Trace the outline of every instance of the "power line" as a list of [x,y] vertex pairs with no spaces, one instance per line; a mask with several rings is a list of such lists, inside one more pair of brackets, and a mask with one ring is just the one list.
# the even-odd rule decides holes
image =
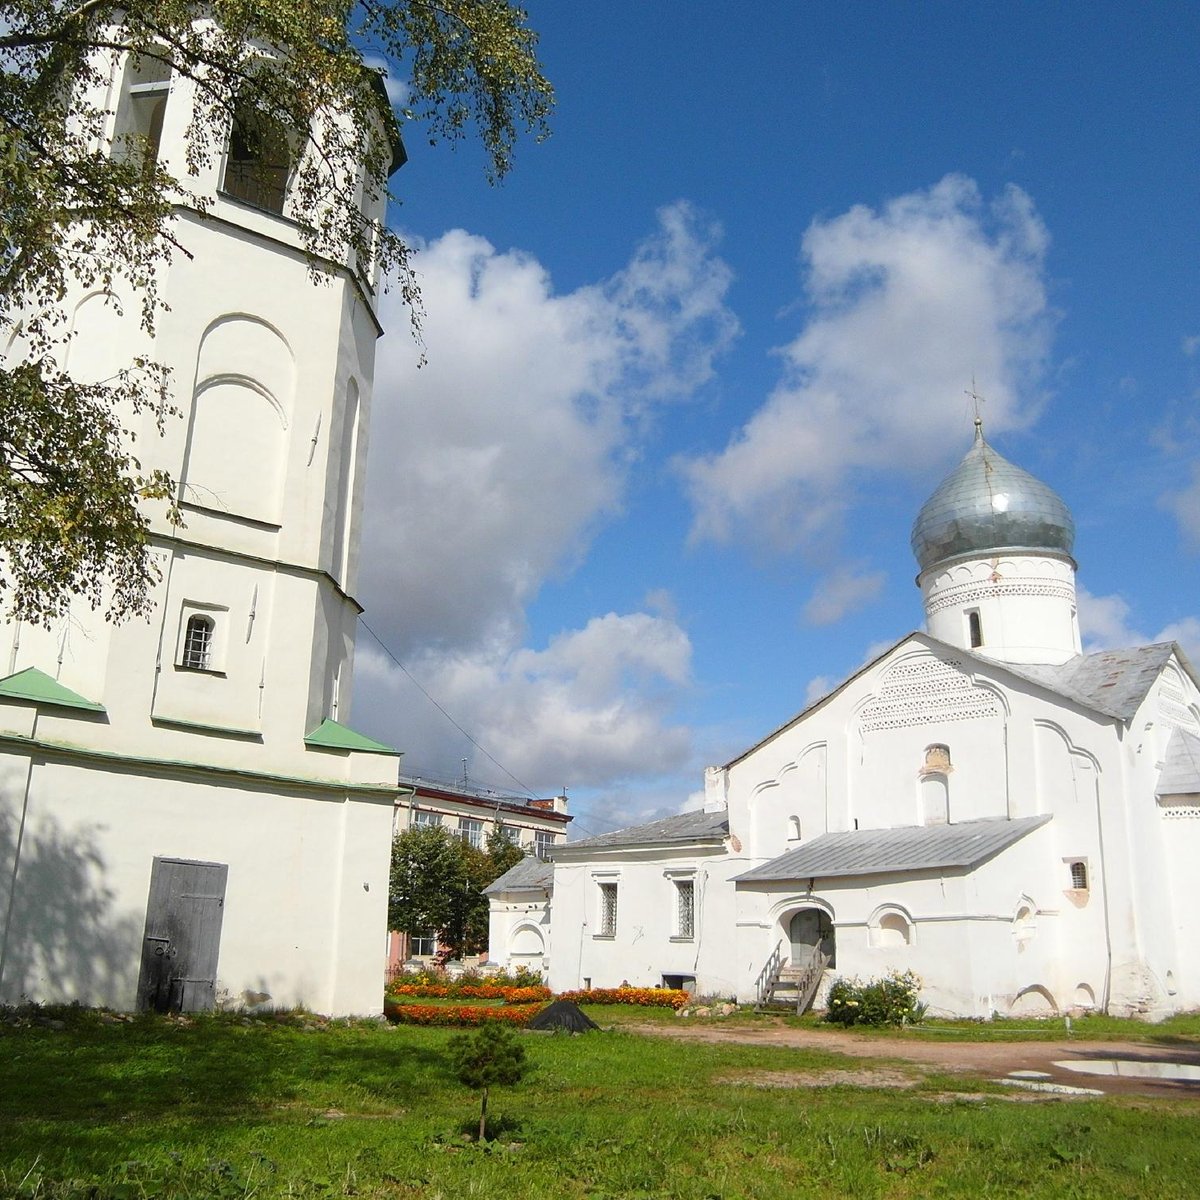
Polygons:
[[531,798],[537,798],[536,793],[519,779],[492,755],[466,730],[449,713],[422,685],[405,666],[360,614],[359,622],[388,657],[439,712],[481,753]]

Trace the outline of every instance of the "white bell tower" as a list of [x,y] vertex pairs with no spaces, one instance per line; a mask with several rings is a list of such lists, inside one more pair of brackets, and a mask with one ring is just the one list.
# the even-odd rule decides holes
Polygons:
[[[291,187],[306,139],[281,137],[239,113],[227,134],[222,155],[189,185],[209,202],[206,213],[179,206],[173,234],[185,249],[161,268],[154,335],[142,328],[138,295],[81,289],[64,300],[72,316],[67,369],[84,383],[105,379],[140,356],[168,365],[179,418],[168,417],[161,437],[150,412],[128,417],[143,471],[164,467],[180,484],[181,529],[151,510],[150,545],[160,572],[150,617],[113,625],[80,602],[55,629],[0,624],[0,810],[20,836],[0,847],[0,877],[16,884],[0,894],[0,1002],[71,999],[129,1009],[150,993],[186,1007],[260,1003],[338,1013],[378,1013],[398,753],[347,727],[358,604],[354,598],[378,319],[374,264],[320,262],[323,283],[313,283]],[[112,57],[108,92],[89,99],[110,113],[111,154],[150,154],[181,174],[195,83],[163,63]],[[169,984],[147,986],[143,936],[150,938],[155,905],[169,901],[170,862],[205,871],[224,889],[214,930],[210,913],[203,937],[212,962],[191,968],[186,1001]],[[56,963],[47,948],[18,958],[8,948],[32,944],[21,918],[23,889],[35,886],[41,841],[74,849],[80,863],[78,909],[62,936],[81,939],[79,962],[93,963],[100,944],[109,956],[102,972],[77,970],[71,953]],[[390,132],[395,169],[405,157],[394,127]]]

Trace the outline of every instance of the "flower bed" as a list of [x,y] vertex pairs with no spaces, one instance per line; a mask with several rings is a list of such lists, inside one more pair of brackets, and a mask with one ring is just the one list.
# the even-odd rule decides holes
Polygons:
[[472,1026],[487,1023],[500,1023],[513,1026],[523,1026],[544,1006],[540,1003],[499,1006],[475,1006],[469,1005],[441,1006],[386,1002],[384,1009],[387,1019],[398,1024],[410,1024],[430,1026]]
[[688,1003],[691,997],[687,991],[674,989],[621,987],[607,989],[599,988],[562,992],[558,998],[572,1001],[578,1004],[625,1004],[652,1007],[665,1007],[678,1010]]
[[525,1004],[549,1000],[553,996],[548,988],[537,986],[516,987],[504,985],[447,983],[443,984],[425,983],[396,983],[389,987],[388,996],[433,998],[496,999],[502,1000],[507,1004]]

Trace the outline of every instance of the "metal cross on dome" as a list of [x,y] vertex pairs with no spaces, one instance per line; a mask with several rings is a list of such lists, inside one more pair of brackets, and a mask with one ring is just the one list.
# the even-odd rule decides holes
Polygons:
[[963,393],[972,399],[974,415],[974,422],[977,428],[981,429],[983,424],[980,405],[984,402],[985,398],[977,390],[975,379],[973,376],[971,388]]

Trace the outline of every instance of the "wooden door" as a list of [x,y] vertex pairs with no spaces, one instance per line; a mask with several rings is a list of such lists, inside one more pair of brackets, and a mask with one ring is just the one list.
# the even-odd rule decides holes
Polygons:
[[789,937],[791,952],[791,961],[794,966],[808,966],[818,948],[832,958],[834,942],[833,929],[827,914],[817,909],[805,909],[794,914],[789,921]]
[[137,1001],[137,1009],[164,1012],[206,1011],[213,1007],[228,865],[158,857],[154,859],[147,909]]

